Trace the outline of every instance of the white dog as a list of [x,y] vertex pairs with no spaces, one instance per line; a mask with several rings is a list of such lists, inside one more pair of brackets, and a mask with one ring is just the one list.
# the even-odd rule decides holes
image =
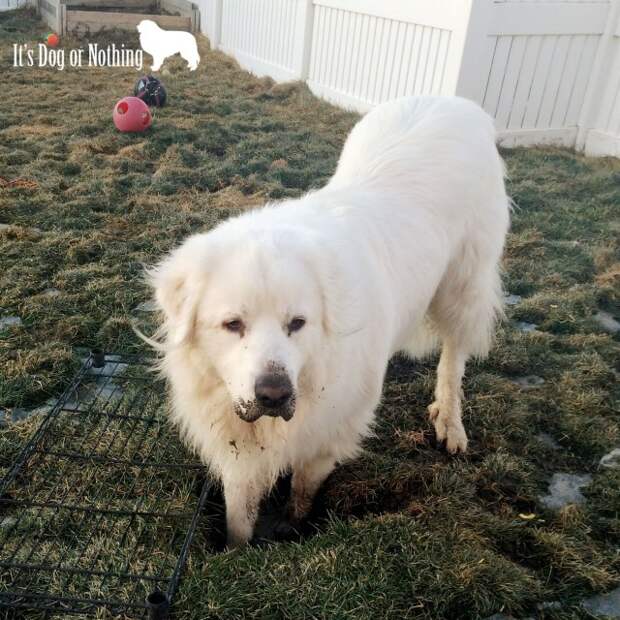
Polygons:
[[182,31],[167,31],[160,28],[158,24],[151,20],[142,20],[137,27],[141,48],[153,57],[152,71],[158,71],[165,60],[178,52],[183,59],[187,61],[189,70],[196,70],[200,60],[195,37],[190,33]]
[[389,359],[398,351],[422,357],[441,344],[435,399],[428,409],[439,440],[445,440],[448,452],[466,451],[467,439],[461,419],[461,383],[467,358],[487,354],[502,303],[499,263],[509,223],[509,201],[505,193],[502,162],[495,147],[493,122],[476,104],[460,98],[404,98],[378,106],[359,122],[346,141],[335,175],[323,189],[228,220],[210,232],[191,236],[150,273],[156,298],[165,318],[160,334],[164,344],[149,341],[164,351],[161,367],[172,387],[173,418],[187,441],[222,480],[225,494],[229,545],[245,542],[252,536],[259,503],[281,472],[293,470],[290,518],[301,519],[310,508],[314,494],[338,462],[354,457],[370,430]]

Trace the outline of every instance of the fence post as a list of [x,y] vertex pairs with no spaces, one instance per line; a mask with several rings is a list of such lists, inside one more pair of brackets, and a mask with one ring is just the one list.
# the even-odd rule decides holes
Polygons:
[[222,0],[198,0],[199,6],[199,13],[200,31],[210,40],[211,49],[218,49],[221,42],[222,10]]
[[309,67],[311,55],[314,15],[314,0],[297,0],[298,4],[295,25],[295,45],[293,66],[298,79],[305,81],[309,75]]
[[580,151],[584,149],[589,131],[595,128],[600,103],[603,99],[603,94],[608,87],[607,82],[614,51],[614,38],[616,30],[620,27],[620,0],[611,0],[604,32],[601,37],[593,65],[593,70],[587,88],[578,123],[578,129],[575,148]]
[[67,35],[67,12],[66,5],[63,1],[58,5],[59,17],[59,29],[58,29],[62,36]]
[[468,0],[462,17],[455,30],[456,38],[452,61],[458,67],[456,75],[452,79],[453,86],[448,94],[459,95],[482,105],[482,101],[492,58],[492,50],[489,44],[489,35],[491,22],[493,15],[493,0]]
[[213,26],[211,32],[211,45],[212,49],[218,49],[221,43],[222,24],[223,6],[223,0],[214,0],[213,5]]
[[486,82],[492,59],[492,51],[489,46],[489,39],[490,27],[493,15],[493,0],[468,0],[468,14],[464,15],[460,26],[463,30],[459,56],[460,63],[453,93],[482,104]]

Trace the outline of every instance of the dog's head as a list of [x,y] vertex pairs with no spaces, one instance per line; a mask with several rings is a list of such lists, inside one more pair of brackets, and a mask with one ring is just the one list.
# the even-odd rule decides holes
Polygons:
[[155,289],[155,297],[165,316],[166,348],[186,347],[199,371],[211,379],[215,376],[226,386],[236,413],[245,421],[252,422],[265,415],[291,419],[299,396],[321,388],[321,354],[329,331],[328,282],[325,267],[329,259],[307,240],[289,230],[255,230],[248,234],[233,224],[189,239],[151,272],[151,282]]
[[147,34],[154,31],[159,30],[157,23],[151,20],[142,20],[136,27],[140,34]]

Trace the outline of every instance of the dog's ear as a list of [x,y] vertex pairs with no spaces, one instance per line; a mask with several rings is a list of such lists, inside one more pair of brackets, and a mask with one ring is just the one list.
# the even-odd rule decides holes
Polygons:
[[318,242],[316,245],[312,244],[308,249],[313,256],[310,261],[317,275],[321,297],[322,311],[322,326],[325,334],[332,337],[344,336],[358,329],[357,320],[357,310],[360,301],[352,299],[350,295],[345,295],[344,291],[352,289],[345,283],[346,275],[337,255],[331,248]]
[[195,332],[198,305],[206,286],[206,278],[208,270],[207,245],[206,235],[195,235],[187,240],[158,265],[147,271],[149,281],[155,292],[155,300],[165,316],[164,328],[170,344],[177,345],[190,341]]

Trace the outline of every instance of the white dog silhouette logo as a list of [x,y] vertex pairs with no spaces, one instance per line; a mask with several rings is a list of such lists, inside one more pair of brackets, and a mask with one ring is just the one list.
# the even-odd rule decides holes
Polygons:
[[200,60],[194,35],[184,31],[167,31],[160,28],[158,24],[151,20],[142,20],[137,27],[141,48],[153,57],[152,71],[158,71],[165,60],[178,52],[188,64],[188,68],[193,71],[197,68]]

